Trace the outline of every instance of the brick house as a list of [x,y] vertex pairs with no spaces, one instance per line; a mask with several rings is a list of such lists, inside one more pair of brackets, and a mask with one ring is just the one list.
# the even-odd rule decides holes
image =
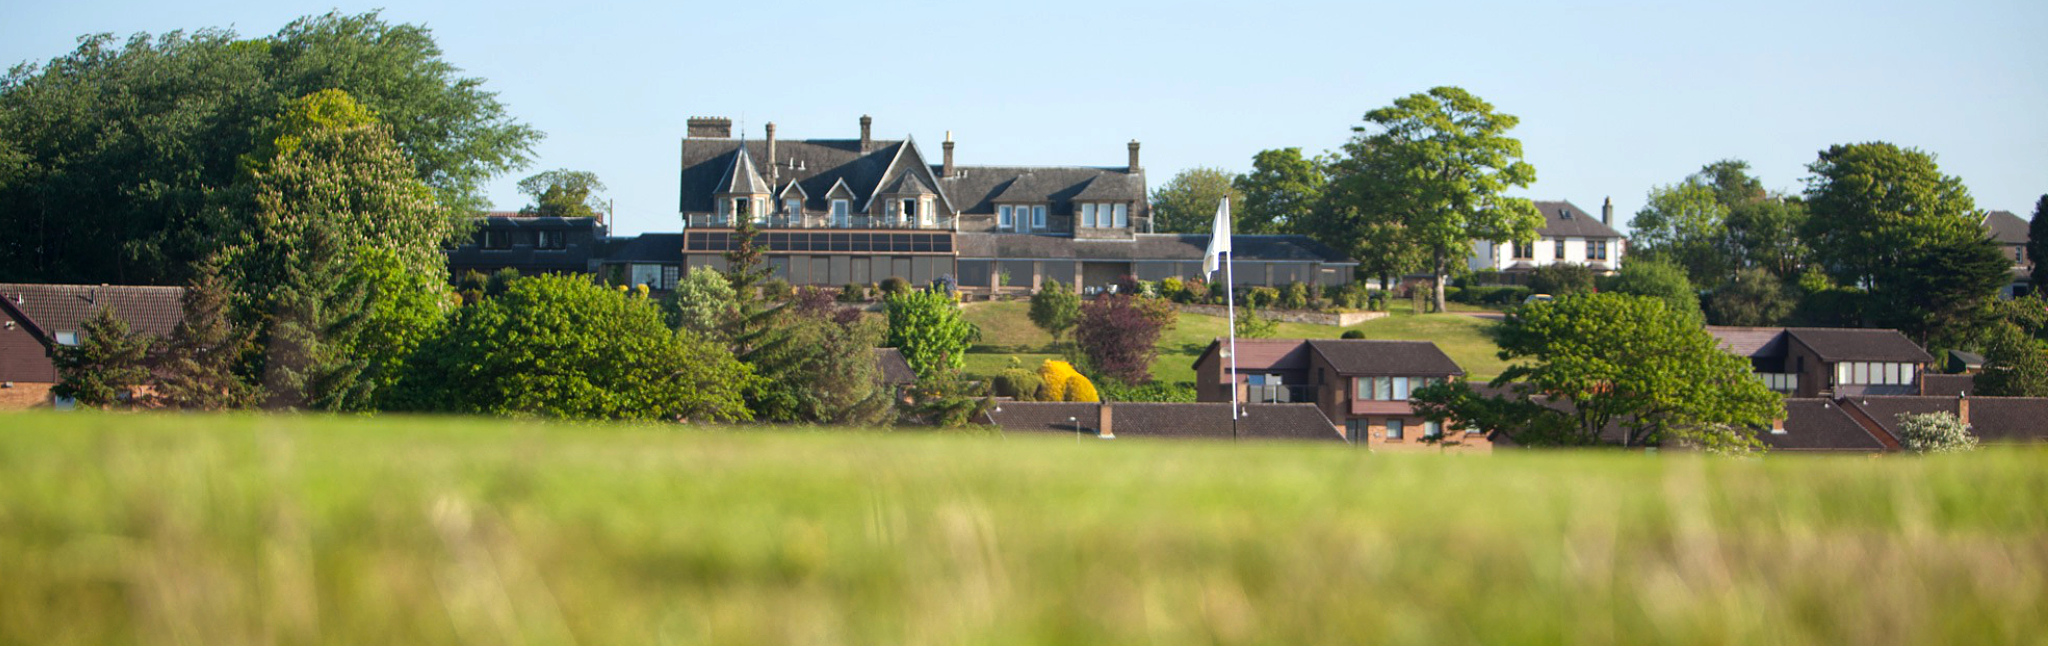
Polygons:
[[1228,402],[1234,391],[1239,400],[1252,403],[1313,402],[1354,443],[1377,449],[1439,448],[1439,443],[1424,440],[1442,437],[1449,430],[1451,443],[1461,448],[1486,450],[1491,445],[1483,435],[1446,429],[1419,416],[1407,399],[1414,389],[1463,377],[1466,373],[1432,342],[1343,339],[1238,339],[1238,376],[1232,386],[1224,341],[1216,340],[1194,361],[1199,401]]
[[129,324],[131,331],[159,337],[169,335],[182,317],[182,287],[24,284],[0,284],[0,410],[24,409],[53,403],[48,391],[59,379],[51,358],[56,347],[79,344],[83,323],[101,308],[108,308]]
[[523,215],[516,212],[492,212],[474,219],[476,225],[471,238],[446,252],[450,277],[455,280],[472,271],[488,275],[509,268],[526,275],[573,273],[588,274],[596,272],[609,240],[605,223],[601,217],[540,217]]
[[1719,340],[1724,350],[1749,359],[1756,374],[1773,390],[1794,397],[1808,398],[1865,395],[1915,395],[1921,392],[1922,375],[1934,358],[1898,331],[1882,329],[1739,327],[1709,326],[1705,329]]
[[2026,246],[2029,238],[2029,223],[2010,211],[1997,210],[1987,212],[1979,222],[1987,234],[2001,249],[2012,262],[2009,284],[2001,289],[2001,297],[2008,298],[2027,295],[2032,292],[2031,272],[2036,260],[2027,256]]

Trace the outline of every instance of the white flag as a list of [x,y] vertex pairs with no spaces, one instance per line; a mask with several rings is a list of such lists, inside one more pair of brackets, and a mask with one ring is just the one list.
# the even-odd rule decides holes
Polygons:
[[1212,237],[1204,257],[1204,274],[1211,274],[1222,267],[1221,254],[1232,253],[1230,224],[1231,220],[1229,197],[1225,196],[1219,205],[1212,231]]

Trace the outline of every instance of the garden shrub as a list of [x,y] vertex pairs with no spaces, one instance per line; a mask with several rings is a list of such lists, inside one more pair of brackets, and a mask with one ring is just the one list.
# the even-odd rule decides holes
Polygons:
[[1279,295],[1279,306],[1284,309],[1296,310],[1307,309],[1309,300],[1308,288],[1305,284],[1298,282],[1290,282]]
[[905,278],[891,276],[880,283],[879,290],[883,297],[895,296],[905,294],[910,291],[910,284]]
[[785,280],[777,278],[768,280],[762,283],[762,295],[764,299],[771,301],[785,301],[791,298],[793,291],[791,284]]
[[1341,339],[1363,339],[1367,338],[1366,334],[1362,330],[1353,329],[1347,330],[1341,335]]

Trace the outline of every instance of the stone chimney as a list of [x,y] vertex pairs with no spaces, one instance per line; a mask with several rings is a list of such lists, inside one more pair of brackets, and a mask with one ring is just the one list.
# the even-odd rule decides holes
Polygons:
[[732,139],[732,122],[731,118],[715,117],[692,117],[687,120],[687,127],[686,138],[697,139],[713,138],[718,139]]
[[1613,205],[1610,196],[1604,200],[1602,208],[1602,223],[1610,227],[1613,227]]
[[862,115],[859,120],[861,133],[860,138],[860,152],[865,153],[870,152],[872,145],[872,118],[867,115]]
[[1140,143],[1135,140],[1131,140],[1127,145],[1128,151],[1128,172],[1137,172],[1141,170],[1140,159]]
[[1107,402],[1103,402],[1098,406],[1099,416],[1097,423],[1098,438],[1105,439],[1114,439],[1113,428],[1112,408],[1111,404]]
[[775,124],[768,121],[765,125],[767,158],[769,165],[770,175],[769,180],[772,187],[779,184],[779,174],[780,166],[778,162],[775,132]]
[[954,162],[954,156],[955,144],[952,138],[950,131],[947,131],[945,140],[942,145],[943,153],[943,161],[941,177],[948,178],[953,176],[955,167]]

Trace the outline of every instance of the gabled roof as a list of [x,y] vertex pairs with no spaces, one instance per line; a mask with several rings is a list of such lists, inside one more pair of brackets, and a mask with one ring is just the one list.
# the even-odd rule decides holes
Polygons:
[[47,345],[54,342],[54,333],[61,331],[77,331],[100,308],[111,308],[114,314],[126,322],[131,331],[161,337],[169,334],[183,317],[182,297],[184,289],[180,287],[39,284],[0,284],[0,298],[6,301],[1,307],[12,317],[18,314],[34,336]]
[[935,195],[935,192],[922,181],[914,173],[904,173],[889,187],[883,191],[884,194],[901,195]]
[[1785,403],[1787,416],[1783,423],[1783,434],[1765,430],[1757,435],[1771,450],[1814,451],[1853,451],[1880,452],[1886,450],[1886,445],[1855,421],[1846,410],[1827,399],[1786,398]]
[[[958,212],[942,188],[934,191],[929,187],[940,183],[935,171],[924,159],[913,138],[907,137],[903,143],[898,145],[878,184],[888,184],[891,188],[880,193],[919,194],[936,194],[941,210]],[[915,190],[921,186],[923,193],[915,193],[896,189],[908,189]],[[866,210],[868,206],[864,204],[856,207],[861,210]],[[878,193],[871,191],[867,197],[871,199]],[[912,181],[905,184],[906,177]],[[925,179],[917,179],[919,175]]]
[[945,192],[954,199],[960,213],[993,214],[996,201],[1009,202],[1046,203],[1051,214],[1071,214],[1074,210],[1073,202],[1099,178],[1114,178],[1096,189],[1085,199],[1103,201],[1120,200],[1133,202],[1133,219],[1149,214],[1143,171],[1131,172],[1123,168],[1077,167],[1034,167],[956,166],[954,175],[940,180]]
[[1104,201],[1133,199],[1129,197],[1134,193],[1142,194],[1143,190],[1141,185],[1134,188],[1131,184],[1134,180],[1142,184],[1142,176],[1123,174],[1104,173],[1093,177],[1080,192],[1072,198],[1077,201]]
[[1929,363],[1935,359],[1900,332],[1886,329],[1816,328],[1787,328],[1787,334],[1813,351],[1825,361],[1875,361]]
[[820,211],[826,207],[825,195],[835,183],[844,181],[856,200],[865,199],[876,188],[901,142],[877,141],[868,152],[861,152],[859,140],[777,140],[775,160],[767,160],[767,143],[757,140],[691,138],[682,141],[679,210],[685,212],[710,212],[715,210],[714,197],[719,192],[717,188],[740,148],[748,149],[750,160],[765,160],[775,169],[779,182],[798,182],[808,199],[807,208]]
[[808,195],[799,182],[788,182],[778,195],[785,199],[789,198],[793,196],[800,199],[807,199]]
[[751,157],[746,148],[742,146],[737,149],[726,169],[724,174],[716,184],[716,192],[722,194],[769,194],[772,187],[763,179],[758,170],[752,162]]
[[1987,212],[1981,220],[1982,225],[1993,239],[2002,244],[2010,245],[2027,243],[2029,239],[2029,223],[2010,211],[1997,210]]
[[1593,216],[1567,201],[1533,201],[1534,206],[1544,215],[1545,221],[1538,231],[1538,236],[1551,238],[1572,237],[1595,238],[1617,238],[1622,237],[1619,233]]
[[1377,375],[1464,375],[1464,371],[1431,341],[1416,341],[1348,339],[1314,339],[1306,342],[1342,376]]

